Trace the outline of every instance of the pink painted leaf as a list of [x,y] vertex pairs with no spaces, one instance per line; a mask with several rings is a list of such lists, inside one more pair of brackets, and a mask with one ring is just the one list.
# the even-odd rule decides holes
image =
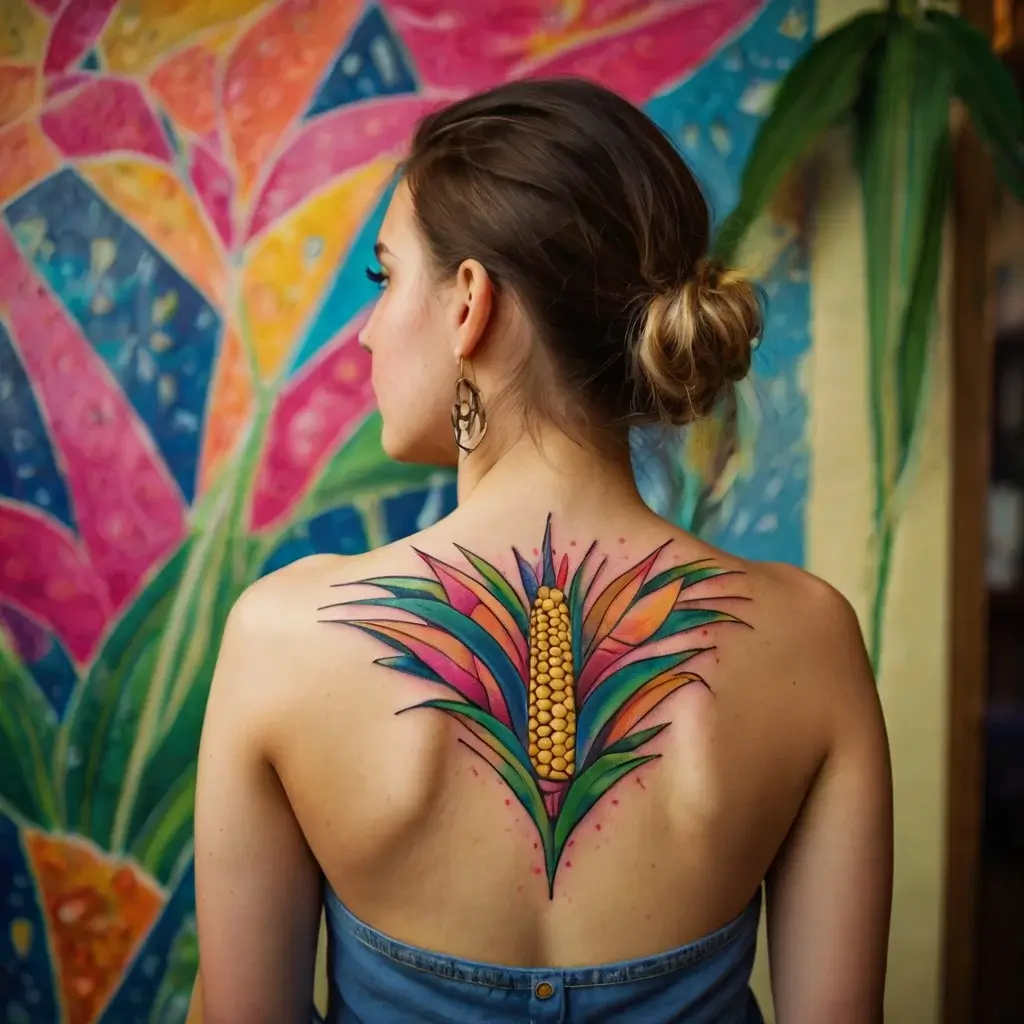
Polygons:
[[372,411],[374,402],[370,378],[370,357],[358,344],[358,331],[362,323],[361,318],[341,332],[335,342],[326,347],[282,393],[272,414],[265,448],[257,475],[251,512],[251,526],[256,531],[264,530],[284,520],[304,495],[330,458]]
[[315,191],[337,177],[389,154],[397,154],[407,143],[418,120],[442,103],[442,99],[416,95],[380,99],[343,107],[312,120],[284,152],[269,176],[256,202],[247,236],[252,238]]
[[42,114],[41,123],[46,133],[66,157],[81,157],[120,151],[137,152],[168,163],[172,155],[166,136],[136,83],[106,78],[97,80],[83,87],[65,99],[57,97]]
[[388,16],[409,50],[423,82],[442,89],[477,91],[517,77],[571,73],[594,77],[636,102],[645,100],[693,68],[763,6],[763,0],[615,0],[611,2],[553,5],[547,0],[525,0],[514,5],[492,0],[439,7],[433,0],[385,0]]
[[185,533],[185,514],[181,495],[153,447],[146,430],[97,353],[25,261],[6,228],[0,227],[0,306],[6,306],[8,323],[63,461],[81,538],[97,573],[105,582],[114,608],[120,606],[152,564],[176,547]]
[[88,554],[68,528],[36,508],[0,499],[0,602],[23,612],[58,636],[78,663],[83,663],[94,650],[112,613],[107,587],[92,566]]
[[112,11],[117,4],[117,0],[86,0],[86,2],[72,2],[64,5],[51,30],[43,70],[48,74],[64,71],[84,54],[98,37]]
[[196,193],[227,249],[231,248],[233,236],[231,209],[234,186],[231,176],[224,164],[203,145],[194,145],[191,151],[188,174]]

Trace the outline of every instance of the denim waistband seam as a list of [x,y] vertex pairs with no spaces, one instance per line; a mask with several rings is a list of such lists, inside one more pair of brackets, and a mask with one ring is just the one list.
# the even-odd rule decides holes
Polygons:
[[753,903],[738,917],[715,932],[673,951],[615,964],[607,964],[590,967],[509,967],[463,961],[459,958],[417,948],[394,940],[361,921],[337,901],[346,918],[346,930],[362,945],[394,962],[434,976],[486,987],[514,990],[531,988],[542,978],[558,978],[566,988],[594,988],[633,983],[660,977],[694,965],[731,945],[741,934],[754,909]]

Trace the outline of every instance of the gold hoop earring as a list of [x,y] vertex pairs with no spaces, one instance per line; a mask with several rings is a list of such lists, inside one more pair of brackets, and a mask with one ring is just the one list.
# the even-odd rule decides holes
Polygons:
[[451,418],[455,442],[462,451],[468,454],[473,452],[484,438],[487,428],[487,419],[480,392],[474,382],[464,375],[464,360],[460,357],[459,376],[455,384],[455,400],[452,407]]

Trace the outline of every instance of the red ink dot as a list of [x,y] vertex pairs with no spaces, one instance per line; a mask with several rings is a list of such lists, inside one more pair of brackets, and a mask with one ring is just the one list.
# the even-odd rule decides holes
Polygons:
[[616,799],[614,799],[611,801],[614,806],[618,806],[619,805],[619,801]]
[[539,555],[539,551],[538,547],[533,549],[533,553],[534,557]]
[[702,631],[702,635],[705,636],[709,635],[708,634],[708,630],[707,629],[703,629]]
[[506,807],[511,805],[511,800],[507,798],[506,798],[504,802]]
[[596,829],[599,833],[602,830],[602,826],[600,823],[596,824]]
[[539,848],[539,844],[536,842],[534,842],[533,847],[535,850]]
[[534,867],[533,870],[533,875],[538,876],[542,874],[542,868],[540,867]]
[[566,861],[565,866],[567,869],[571,869],[573,865],[571,861]]
[[575,840],[573,839],[569,841],[568,846],[570,848],[572,848],[575,844]]

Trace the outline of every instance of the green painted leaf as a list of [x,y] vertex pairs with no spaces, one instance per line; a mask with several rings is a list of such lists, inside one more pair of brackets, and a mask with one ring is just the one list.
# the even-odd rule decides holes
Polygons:
[[621,753],[634,751],[659,735],[671,723],[665,722],[646,729],[636,731],[629,734],[603,750],[602,756],[615,753]]
[[596,541],[588,548],[575,571],[570,582],[567,602],[570,613],[570,622],[572,630],[572,648],[575,665],[581,666],[584,664],[583,639],[584,608],[589,587],[584,585],[584,579],[588,563],[596,549]]
[[[188,541],[148,581],[123,614],[74,688],[58,736],[55,771],[63,790],[70,828],[107,848],[125,762],[150,685],[158,645],[189,555]],[[120,769],[113,763],[120,758]]]
[[887,15],[881,12],[869,12],[855,17],[815,43],[798,61],[780,85],[772,110],[761,126],[744,169],[738,204],[720,228],[715,245],[718,256],[731,263],[749,227],[762,215],[785,176],[828,128],[852,111],[860,91],[865,66],[888,24]]
[[[411,654],[403,654],[396,656],[379,658],[373,663],[389,669],[418,677],[434,683],[445,684],[444,680],[417,657]],[[383,636],[377,638],[384,640]]]
[[675,654],[659,655],[632,662],[613,672],[588,693],[579,711],[577,725],[577,745],[584,763],[601,731],[629,699],[644,685],[658,676],[681,665],[700,652],[695,650]]
[[472,619],[445,603],[430,600],[411,598],[373,598],[352,603],[362,607],[375,606],[399,609],[413,615],[453,636],[467,647],[491,672],[502,694],[517,736],[526,738],[526,718],[525,681],[499,642],[485,629]]
[[168,885],[185,843],[190,841],[193,825],[197,765],[194,759],[187,770],[169,786],[165,782],[163,796],[149,807],[149,814],[137,829],[129,849],[130,855],[164,886]]
[[670,612],[665,621],[653,636],[650,642],[654,642],[673,636],[679,635],[694,629],[715,623],[728,622],[743,624],[741,620],[730,614],[722,611],[710,608],[678,608]]
[[[179,669],[157,725],[146,740],[145,755],[138,781],[125,812],[126,819],[123,842],[127,848],[135,845],[146,822],[151,819],[154,807],[164,799],[169,780],[184,777],[196,762],[205,708],[224,630],[231,609],[248,582],[241,567],[231,558],[236,547],[245,543],[244,537],[230,533],[230,524],[225,524],[223,538],[226,542],[221,550],[210,558],[211,565],[203,586],[211,588],[215,599],[211,605],[203,601],[203,617],[193,632],[181,636],[177,659]],[[178,848],[172,848],[165,859],[172,864],[190,838],[188,828],[176,831]],[[191,824],[191,803],[187,825]]]
[[382,496],[428,486],[439,479],[452,479],[454,474],[436,468],[395,462],[386,455],[380,444],[381,420],[378,412],[373,412],[327,465],[304,500],[300,511],[293,519],[297,521],[311,519],[322,513],[350,504],[361,495]]
[[513,792],[533,821],[541,838],[549,873],[552,868],[551,828],[547,810],[533,774],[527,753],[518,739],[506,726],[484,710],[464,702],[432,698],[409,709],[428,708],[442,711],[456,718],[473,724],[483,734],[481,738],[498,757],[500,763],[494,768]]
[[927,24],[934,30],[937,65],[942,64],[952,72],[954,91],[968,109],[973,124],[979,135],[989,145],[997,172],[1019,201],[1024,203],[1024,106],[1009,69],[993,52],[986,37],[962,18],[941,11],[933,10],[926,13]]
[[396,597],[416,597],[431,598],[443,601],[447,599],[442,585],[436,581],[424,578],[399,576],[397,577],[376,577],[364,580],[363,583],[379,587],[389,592]]
[[9,646],[4,633],[0,629],[0,806],[29,823],[53,829],[63,827],[63,816],[51,769],[57,732],[57,716],[32,677]]
[[519,594],[500,571],[493,565],[474,553],[456,544],[456,548],[466,557],[485,583],[495,598],[500,601],[513,617],[524,636],[529,636],[529,619]]
[[685,590],[705,580],[726,575],[739,575],[738,571],[725,569],[717,566],[707,564],[708,558],[669,568],[657,574],[646,582],[639,592],[638,599],[646,596],[680,579],[683,581],[681,590]]
[[568,788],[555,825],[553,842],[556,865],[573,831],[604,794],[621,779],[644,764],[659,758],[660,754],[634,756],[627,752],[607,752],[581,773]]
[[199,967],[198,941],[195,917],[190,915],[183,923],[172,944],[165,972],[158,990],[149,1019],[149,1024],[183,1024],[186,1017],[193,986]]

